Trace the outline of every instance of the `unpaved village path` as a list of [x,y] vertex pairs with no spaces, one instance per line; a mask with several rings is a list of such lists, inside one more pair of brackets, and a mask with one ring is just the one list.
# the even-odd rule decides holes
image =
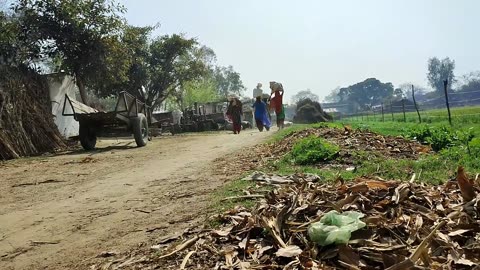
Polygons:
[[85,261],[105,251],[123,252],[141,243],[182,230],[204,219],[211,193],[229,179],[218,172],[213,173],[215,159],[263,141],[274,132],[267,133],[250,130],[239,135],[223,132],[204,134],[194,134],[156,138],[143,148],[135,148],[133,140],[104,140],[99,143],[99,150],[91,152],[77,151],[49,157],[37,157],[0,163],[0,269],[81,269]]

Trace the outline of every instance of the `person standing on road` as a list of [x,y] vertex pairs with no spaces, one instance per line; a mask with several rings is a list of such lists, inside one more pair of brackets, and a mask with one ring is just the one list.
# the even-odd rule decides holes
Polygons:
[[277,120],[277,127],[280,129],[284,129],[285,111],[283,103],[283,98],[284,90],[282,84],[277,82],[270,82],[271,93],[270,98],[270,107],[275,111]]
[[[253,89],[253,101],[254,103],[258,96],[262,97],[263,94],[263,90],[261,89],[262,85],[261,83],[258,83],[256,87],[256,88]],[[253,121],[253,126],[255,126],[256,125],[254,112],[252,110],[252,115],[254,120]]]
[[227,111],[227,116],[231,119],[233,126],[233,130],[234,134],[240,134],[240,132],[242,128],[241,122],[242,108],[242,103],[237,96],[233,96],[230,101]]
[[268,132],[271,124],[268,115],[268,109],[266,104],[261,100],[261,96],[257,96],[256,99],[255,103],[253,104],[254,116],[256,125],[259,131],[262,132],[264,127]]
[[266,93],[263,93],[262,96],[262,100],[267,106],[267,116],[269,120],[270,124],[271,123],[270,102],[270,94]]
[[253,99],[255,100],[258,96],[262,96],[263,94],[263,90],[261,89],[262,85],[261,83],[258,83],[256,87],[256,88],[253,89]]

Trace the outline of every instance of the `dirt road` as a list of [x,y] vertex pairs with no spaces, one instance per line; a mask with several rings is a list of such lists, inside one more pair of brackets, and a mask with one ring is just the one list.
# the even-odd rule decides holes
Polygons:
[[194,223],[204,219],[205,210],[208,205],[211,192],[228,180],[221,172],[214,172],[213,160],[231,152],[260,143],[273,133],[259,133],[255,131],[248,131],[239,135],[223,132],[212,134],[198,134],[156,138],[145,148],[136,148],[131,140],[105,140],[100,142],[100,149],[92,152],[77,151],[51,157],[32,158],[0,163],[0,269],[78,269],[87,260],[105,251],[125,251],[139,244],[186,228]]

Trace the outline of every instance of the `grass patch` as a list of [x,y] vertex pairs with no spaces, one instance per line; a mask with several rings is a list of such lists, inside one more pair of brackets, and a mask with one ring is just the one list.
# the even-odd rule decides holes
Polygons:
[[294,164],[301,165],[315,164],[323,161],[329,161],[334,159],[338,153],[340,149],[339,147],[328,142],[321,138],[314,136],[310,136],[300,140],[294,145],[292,150],[290,154],[287,158],[292,160]]
[[[322,180],[326,182],[335,182],[339,177],[347,181],[353,180],[359,177],[368,177],[377,176],[387,180],[409,180],[414,172],[418,179],[431,184],[438,184],[444,182],[454,175],[456,168],[461,163],[455,160],[449,160],[438,154],[422,157],[418,160],[404,159],[388,159],[376,157],[371,159],[358,159],[355,165],[355,170],[351,171],[347,171],[344,167],[325,166],[325,164],[319,164],[315,166],[309,165],[295,165],[286,161],[277,162],[269,166],[277,173],[283,175],[287,175],[295,173],[310,173],[319,175]],[[475,171],[475,166],[467,165],[462,163],[466,167],[467,171]]]
[[[234,197],[245,195],[245,190],[249,190],[251,194],[262,194],[270,191],[272,188],[268,186],[258,187],[254,181],[239,179],[237,179],[229,182],[225,185],[216,190],[212,195],[211,200],[212,201],[210,209],[216,214],[219,214],[234,208],[237,206],[242,206],[248,209],[253,209],[257,203],[258,199],[234,199],[224,200],[225,198]],[[217,228],[223,223],[218,220],[214,219],[213,220],[209,220],[208,225],[212,228]]]
[[232,208],[238,205],[243,206],[247,208],[252,208],[255,204],[255,200],[245,199],[240,199],[222,200],[228,197],[232,197],[245,195],[244,190],[250,190],[255,187],[255,183],[252,181],[238,179],[229,182],[225,185],[215,191],[213,195],[212,202],[213,200],[212,207],[215,212],[222,212]]
[[276,142],[280,141],[284,138],[289,136],[297,132],[307,129],[311,128],[330,127],[341,127],[344,125],[340,122],[320,122],[322,123],[310,124],[295,124],[291,126],[278,131],[269,139],[268,143]]
[[[268,142],[270,143],[275,142],[277,142],[288,136],[305,129],[313,127],[311,125],[303,124],[296,124],[278,131],[270,138]],[[274,129],[274,127],[271,128]]]
[[[459,122],[450,127],[446,121],[432,123],[424,123],[420,124],[412,122],[403,123],[393,122],[348,122],[323,124],[319,126],[340,127],[348,125],[355,129],[367,130],[386,135],[401,136],[417,140],[431,145],[437,153],[421,156],[418,160],[404,159],[396,159],[380,157],[360,151],[353,152],[355,171],[346,171],[344,167],[332,166],[327,162],[321,162],[313,165],[293,164],[288,159],[270,163],[269,168],[280,174],[305,173],[312,173],[317,174],[326,181],[333,181],[339,177],[348,180],[363,176],[377,176],[385,179],[406,180],[410,179],[413,173],[417,174],[417,179],[433,184],[438,184],[446,181],[455,175],[456,167],[461,165],[471,174],[480,173],[480,163],[478,159],[480,155],[480,125],[471,125],[469,121]],[[315,127],[319,125],[304,125],[303,129]],[[309,149],[302,149],[306,154]],[[336,160],[340,165],[342,160]]]

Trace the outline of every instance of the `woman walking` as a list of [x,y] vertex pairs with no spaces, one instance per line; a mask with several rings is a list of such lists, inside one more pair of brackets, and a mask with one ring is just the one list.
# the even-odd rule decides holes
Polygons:
[[256,125],[259,131],[262,132],[264,127],[268,132],[271,124],[268,115],[268,110],[267,106],[264,101],[261,100],[261,96],[257,96],[255,102],[252,107],[253,107],[255,120]]
[[241,128],[242,128],[241,123],[242,108],[242,104],[240,100],[236,97],[232,97],[229,104],[227,111],[227,115],[231,120],[233,124],[233,130],[234,134],[240,134]]
[[277,82],[270,82],[271,93],[270,100],[270,107],[275,111],[277,122],[277,127],[280,129],[284,129],[285,111],[283,103],[283,98],[284,90],[282,84]]

